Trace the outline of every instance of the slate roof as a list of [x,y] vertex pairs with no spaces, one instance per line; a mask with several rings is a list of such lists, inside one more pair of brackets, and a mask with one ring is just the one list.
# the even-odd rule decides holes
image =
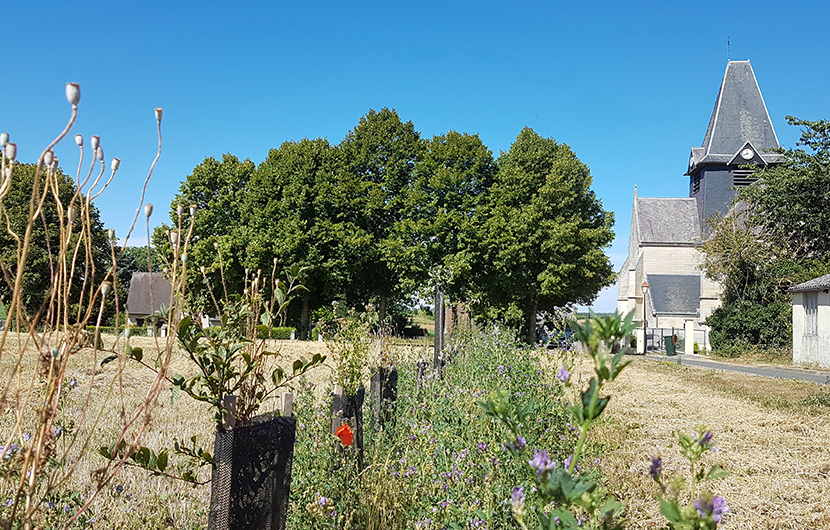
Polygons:
[[687,245],[696,245],[700,243],[700,226],[696,198],[637,198],[635,202],[638,236],[640,243]]
[[696,316],[700,305],[700,275],[662,274],[647,274],[647,281],[649,285],[648,295],[652,302],[655,312],[659,315],[683,315]]
[[812,291],[830,289],[830,274],[825,275],[797,285],[789,289],[788,292],[795,292]]
[[[167,307],[170,303],[172,288],[170,281],[160,273],[136,272],[132,277],[127,302],[127,307],[131,316],[147,316],[159,309],[163,303]],[[151,288],[152,290],[152,306],[151,303]]]
[[710,119],[701,148],[692,148],[690,171],[700,163],[721,163],[728,164],[748,142],[766,163],[777,161],[778,155],[765,150],[780,147],[750,61],[746,61],[729,61],[722,82]]

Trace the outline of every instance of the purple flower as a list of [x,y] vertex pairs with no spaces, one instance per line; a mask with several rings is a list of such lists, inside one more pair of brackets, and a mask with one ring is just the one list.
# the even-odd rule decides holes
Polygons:
[[563,463],[564,468],[569,470],[573,460],[573,454],[571,454],[571,455],[567,457]]
[[[698,440],[698,444],[703,447],[707,446],[711,441],[713,436],[713,433],[709,431],[705,431],[702,435],[700,439]],[[697,438],[697,435],[694,437]]]
[[483,442],[481,442],[477,444],[477,448],[480,454],[487,451],[487,445]]
[[518,506],[525,501],[526,495],[525,497],[524,487],[517,487],[519,486],[513,488],[511,495],[511,502],[510,500],[512,506]]
[[514,452],[518,452],[524,449],[526,445],[526,439],[521,436],[517,436],[515,441],[506,443],[505,449],[508,449]]
[[702,517],[712,516],[713,521],[717,523],[721,521],[723,515],[729,512],[729,508],[725,501],[726,500],[719,496],[709,496],[704,494],[692,504],[698,511]]
[[322,496],[321,496],[318,502],[320,506],[326,506],[328,499]]
[[651,464],[649,470],[650,475],[653,480],[658,481],[662,470],[662,458],[658,456],[659,457],[651,456]]
[[568,382],[570,377],[570,373],[566,368],[564,364],[563,364],[560,369],[556,377],[559,380],[563,383],[567,383]]
[[545,474],[552,470],[556,467],[556,463],[552,462],[546,450],[536,450],[533,459],[529,460],[528,463],[536,472],[537,477],[541,478]]

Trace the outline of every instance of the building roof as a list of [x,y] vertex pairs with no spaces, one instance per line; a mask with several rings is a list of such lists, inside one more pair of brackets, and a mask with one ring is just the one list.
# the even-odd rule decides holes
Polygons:
[[636,198],[635,203],[635,212],[637,223],[638,239],[641,244],[686,245],[696,245],[700,243],[700,226],[696,198]]
[[132,277],[127,302],[127,307],[131,316],[145,316],[150,315],[159,309],[162,304],[169,306],[171,299],[172,286],[169,280],[163,277],[162,273],[136,272]]
[[788,292],[794,292],[813,291],[830,289],[830,274],[825,275],[797,285],[789,289]]
[[659,315],[683,315],[696,316],[700,305],[700,275],[662,274],[647,274],[649,294],[655,313]]
[[700,163],[718,163],[729,164],[739,152],[746,148],[748,142],[761,160],[767,163],[777,161],[778,155],[767,150],[780,147],[767,109],[753,70],[749,61],[729,61],[722,82],[710,119],[701,148],[693,148],[690,163],[690,172]]

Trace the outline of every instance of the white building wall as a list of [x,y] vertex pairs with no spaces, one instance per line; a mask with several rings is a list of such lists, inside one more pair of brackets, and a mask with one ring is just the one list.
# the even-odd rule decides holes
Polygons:
[[816,364],[823,367],[830,368],[830,295],[826,292],[818,291],[818,333],[814,335],[805,334],[806,327],[805,298],[806,292],[793,292],[793,364]]

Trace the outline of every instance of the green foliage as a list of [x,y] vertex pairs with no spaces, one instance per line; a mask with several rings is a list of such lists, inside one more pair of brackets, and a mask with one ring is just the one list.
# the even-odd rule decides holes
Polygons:
[[[582,527],[610,529],[622,527],[613,520],[622,512],[622,504],[595,482],[590,475],[577,472],[589,430],[601,415],[610,401],[610,397],[601,395],[603,386],[615,379],[631,361],[623,361],[624,349],[612,355],[612,346],[628,339],[635,329],[633,311],[624,318],[618,314],[602,317],[592,316],[583,325],[576,321],[571,323],[575,338],[581,343],[594,362],[594,375],[580,395],[580,400],[567,408],[580,436],[571,455],[560,468],[546,450],[536,449],[532,459],[522,461],[535,472],[535,486],[539,496],[531,503],[524,488],[515,488],[511,497],[513,516],[522,528],[535,527],[545,530],[563,528],[574,529]],[[516,458],[523,456],[526,444],[523,434],[527,413],[525,408],[512,405],[508,397],[499,391],[480,404],[487,415],[497,420],[509,429],[511,436],[506,445]],[[564,362],[557,377],[567,388],[571,385],[570,373],[571,363]],[[533,518],[529,517],[527,503],[534,507]]]
[[368,415],[364,443],[364,467],[361,473],[331,435],[330,402],[315,400],[320,391],[307,383],[298,394],[298,426],[288,525],[291,529],[344,528],[397,529],[514,528],[509,501],[514,486],[534,484],[533,472],[524,466],[513,465],[515,457],[501,444],[509,432],[481,412],[479,401],[498,390],[510,397],[512,406],[526,413],[523,431],[529,446],[548,447],[555,458],[563,459],[573,451],[575,438],[567,427],[568,415],[562,404],[564,394],[562,386],[550,384],[541,364],[545,350],[527,348],[511,332],[473,333],[451,347],[451,360],[441,373],[429,373],[419,383],[415,359],[398,362],[398,395],[394,424],[379,428]]
[[601,202],[590,188],[592,180],[588,167],[578,159],[568,146],[540,136],[531,129],[525,127],[509,150],[498,159],[498,174],[487,194],[486,205],[475,212],[478,241],[475,270],[479,271],[477,301],[473,308],[478,315],[493,317],[499,316],[515,322],[524,320],[523,335],[529,343],[535,340],[536,312],[573,303],[590,303],[600,289],[610,284],[614,277],[610,260],[603,250],[613,239],[613,213],[603,210]]
[[257,331],[257,338],[262,339],[268,338],[270,339],[287,340],[291,339],[292,333],[296,333],[296,329],[292,327],[274,327],[269,330],[267,329],[262,329]]
[[773,302],[765,303],[750,301],[733,302],[722,306],[713,312],[706,322],[712,329],[710,333],[710,339],[712,347],[716,352],[720,350],[728,350],[732,352],[738,352],[741,348],[729,347],[744,345],[764,345],[778,347],[792,344],[792,305],[783,299]]
[[[18,241],[22,242],[29,219],[30,200],[35,183],[36,165],[17,163],[14,167],[14,174],[8,194],[3,200],[0,218],[0,267],[12,281],[19,267],[26,268],[22,280],[21,300],[30,316],[36,314],[48,300],[52,283],[52,270],[60,248],[61,226],[67,223],[66,218],[61,223],[61,209],[64,216],[76,192],[76,187],[71,177],[64,174],[58,168],[56,178],[57,188],[55,192],[60,202],[60,209],[52,192],[46,193],[40,215],[32,225],[31,245],[25,263],[18,263]],[[74,266],[73,282],[71,288],[70,303],[77,305],[85,278],[91,278],[93,269],[98,283],[112,266],[109,240],[100,219],[100,212],[91,204],[89,212],[92,245],[88,254],[84,250],[84,243],[78,241],[85,221],[79,217],[74,220],[73,234],[68,244],[72,250],[80,243],[80,251],[75,259],[70,261]],[[0,284],[0,298],[9,303],[12,297],[13,286],[4,279]],[[38,191],[42,193],[45,175],[40,181]],[[74,202],[76,210],[80,210],[77,197]],[[9,233],[8,229],[17,234],[17,239]],[[108,307],[107,318],[113,309]]]

